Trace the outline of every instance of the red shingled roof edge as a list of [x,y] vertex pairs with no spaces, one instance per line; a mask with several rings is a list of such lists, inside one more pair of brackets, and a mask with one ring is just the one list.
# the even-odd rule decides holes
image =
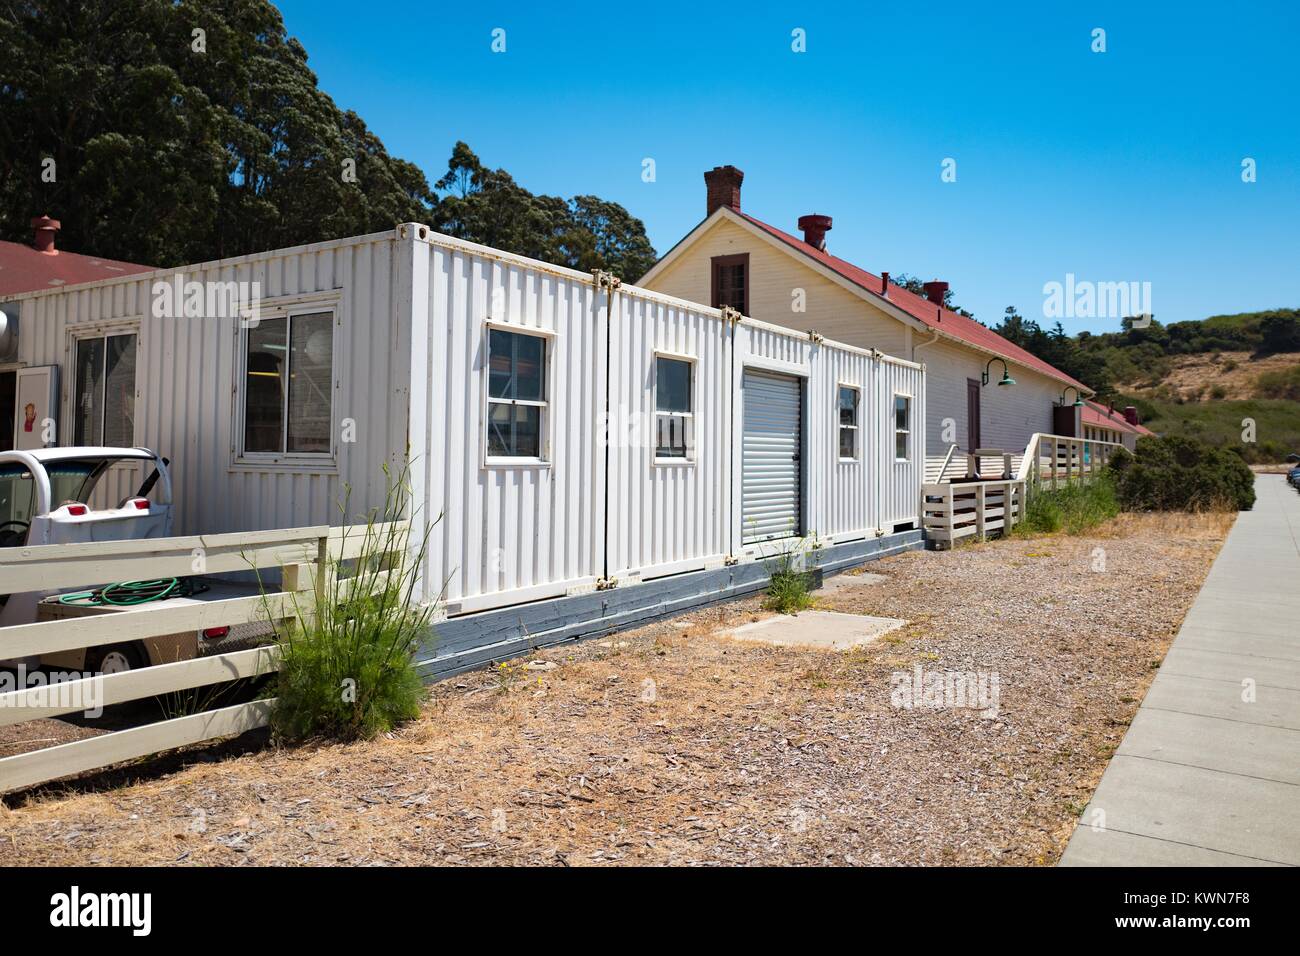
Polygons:
[[972,319],[935,304],[891,282],[886,295],[882,295],[882,278],[815,247],[746,213],[736,212],[740,217],[782,242],[831,270],[865,291],[895,306],[929,327],[961,341],[1088,392],[1092,389]]

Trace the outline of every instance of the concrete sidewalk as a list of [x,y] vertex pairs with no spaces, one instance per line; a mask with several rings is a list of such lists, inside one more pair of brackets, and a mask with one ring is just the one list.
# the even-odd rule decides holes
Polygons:
[[1061,860],[1061,865],[1300,865],[1300,495],[1279,475],[1256,477],[1257,502],[1253,511],[1240,514],[1122,743],[1112,759]]

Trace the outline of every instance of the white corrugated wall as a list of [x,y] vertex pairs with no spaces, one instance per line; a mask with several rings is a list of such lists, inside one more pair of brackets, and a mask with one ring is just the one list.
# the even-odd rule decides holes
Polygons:
[[[628,286],[617,294],[610,339],[610,520],[607,534],[610,576],[617,578],[636,571],[643,579],[720,563],[729,552],[729,441],[732,413],[732,328],[711,309]],[[686,460],[655,461],[654,363],[658,354],[693,362],[693,452]]]
[[[412,454],[425,454],[422,506],[431,518],[442,516],[431,532],[425,580],[433,591],[443,588],[451,614],[551,596],[593,585],[604,568],[604,475],[603,430],[606,339],[605,294],[596,290],[589,275],[546,266],[486,249],[433,236],[416,247],[416,255],[427,255],[427,300],[414,314],[427,325],[427,348],[423,360],[414,356],[414,368],[423,369],[428,407],[423,434],[412,434]],[[486,452],[486,368],[488,323],[546,333],[547,355],[545,430],[550,441],[545,463],[488,463]]]
[[[351,514],[383,502],[386,481],[380,466],[399,461],[406,424],[406,339],[394,305],[396,232],[315,244],[16,298],[21,306],[19,358],[25,365],[60,365],[60,427],[70,444],[74,334],[132,329],[138,333],[135,441],[171,459],[177,533],[235,531],[343,522],[337,503],[351,485]],[[234,459],[234,418],[239,369],[235,318],[157,318],[152,313],[152,285],[180,273],[184,280],[258,281],[263,301],[322,295],[336,304],[333,431],[336,450],[333,461],[309,465],[239,464]],[[119,500],[135,490],[139,473],[126,467],[105,481],[96,501]],[[354,419],[353,442],[341,441],[341,422]]]
[[[920,505],[920,489],[925,467],[926,430],[926,374],[920,365],[889,357],[881,357],[876,364],[878,403],[882,413],[875,416],[875,423],[883,430],[875,439],[881,478],[880,528],[887,533],[892,531],[894,525],[918,520]],[[902,461],[896,459],[895,395],[909,396],[911,400],[911,432],[908,458]]]

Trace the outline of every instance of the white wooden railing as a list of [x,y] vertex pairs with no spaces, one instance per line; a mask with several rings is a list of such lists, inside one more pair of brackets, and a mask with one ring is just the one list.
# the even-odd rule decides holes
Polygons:
[[[936,480],[927,481],[922,487],[922,521],[926,536],[940,548],[950,547],[965,537],[983,538],[993,534],[1005,533],[1022,519],[1028,499],[1040,488],[1055,488],[1072,481],[1087,480],[1101,471],[1121,444],[1036,432],[1021,457],[990,449],[979,449],[967,457],[965,476],[948,481],[941,480],[954,454],[951,447]],[[997,477],[984,479],[990,469],[995,469]]]
[[[142,641],[188,632],[258,622],[278,624],[311,607],[325,589],[326,568],[359,556],[367,545],[366,525],[347,528],[318,526],[294,529],[83,544],[50,545],[0,550],[0,594],[81,588],[121,581],[194,575],[196,555],[201,556],[204,576],[257,569],[283,571],[282,591],[229,599],[171,604],[165,601],[124,611],[0,628],[0,659],[38,657],[71,650]],[[82,711],[91,700],[98,708],[270,673],[278,668],[278,646],[265,646],[0,693],[0,727]],[[160,721],[0,759],[0,794],[189,744],[238,734],[267,724],[274,699],[253,701]],[[384,525],[371,526],[370,553],[375,552],[375,541],[389,542]]]

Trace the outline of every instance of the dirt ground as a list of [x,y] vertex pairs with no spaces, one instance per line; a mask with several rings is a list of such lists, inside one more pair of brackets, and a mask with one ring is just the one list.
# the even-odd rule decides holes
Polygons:
[[1223,400],[1243,400],[1256,397],[1255,392],[1258,377],[1267,372],[1286,370],[1300,363],[1300,353],[1281,353],[1255,358],[1248,352],[1225,351],[1217,353],[1198,354],[1175,357],[1173,370],[1162,380],[1155,383],[1145,380],[1120,384],[1120,391],[1141,395],[1150,390],[1152,385],[1166,385],[1186,399],[1195,400],[1198,396],[1209,397],[1210,390],[1216,386],[1224,389]]
[[[769,647],[719,636],[717,630],[763,616],[757,597],[716,607],[435,685],[423,718],[376,742],[286,749],[261,748],[256,735],[219,750],[194,751],[63,786],[11,797],[0,813],[0,862],[12,865],[117,864],[537,864],[1053,864],[1120,739],[1227,531],[1230,517],[1124,516],[1093,537],[997,541],[941,553],[913,551],[861,569],[887,578],[840,585],[818,601],[827,609],[904,618],[912,623],[866,647],[845,653]],[[925,671],[995,672],[999,690],[996,716],[965,708],[898,708],[891,703],[891,674]]]

